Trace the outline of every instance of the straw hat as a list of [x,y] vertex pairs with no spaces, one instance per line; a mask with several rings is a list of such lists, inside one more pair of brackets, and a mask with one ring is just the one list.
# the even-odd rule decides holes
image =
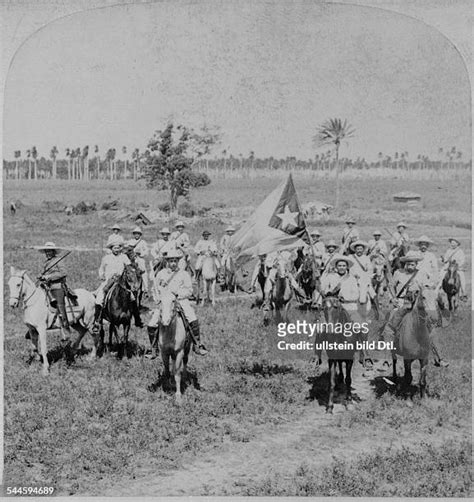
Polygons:
[[183,257],[183,254],[181,250],[174,248],[175,249],[171,249],[166,255],[166,259],[172,259],[176,258],[179,259]]
[[119,230],[120,232],[121,228],[118,224],[114,224],[111,228],[111,230]]
[[185,225],[184,224],[181,220],[178,220],[175,224],[174,226],[175,228],[182,227],[184,228]]
[[132,234],[137,233],[141,234],[143,233],[140,227],[136,226],[138,227],[136,227],[132,230]]
[[169,234],[171,233],[168,227],[164,227],[160,232],[162,234]]
[[353,252],[357,246],[363,246],[365,251],[370,246],[365,241],[359,240],[356,241],[350,245],[350,248]]
[[448,239],[449,242],[453,241],[455,242],[459,245],[461,245],[461,243],[457,238],[451,237],[449,238]]
[[382,235],[381,231],[377,229],[378,230],[374,230],[373,234],[374,236],[378,235],[380,236]]
[[353,259],[348,256],[342,255],[337,255],[331,260],[330,265],[331,266],[336,266],[338,262],[342,261],[346,262],[346,263],[349,269],[350,268],[354,265],[354,263]]
[[209,230],[205,230],[202,232],[202,236],[209,235],[211,235],[211,232]]
[[325,244],[326,249],[330,247],[339,248],[339,245],[333,240],[329,240],[326,244],[326,246]]
[[106,245],[106,247],[111,249],[112,247],[117,246],[123,247],[124,242],[122,237],[120,236],[111,236],[108,241]]
[[404,222],[402,221],[398,223],[396,227],[397,228],[402,227],[407,228],[407,224]]
[[320,236],[322,235],[320,231],[317,229],[313,229],[312,231],[311,229],[310,235],[313,236]]
[[417,251],[408,251],[408,253],[404,256],[400,258],[400,262],[404,263],[411,262],[418,262],[423,260],[423,259]]
[[433,244],[434,242],[428,237],[426,235],[422,235],[422,236],[415,240],[414,242],[417,246],[418,245],[422,243]]
[[229,226],[225,229],[225,232],[234,232],[237,230],[231,225]]
[[345,221],[346,225],[347,223],[351,223],[355,224],[356,222],[354,218],[352,217],[348,217]]
[[51,250],[58,251],[60,248],[55,245],[55,243],[51,242],[47,242],[42,246],[35,246],[35,250],[36,249],[39,251],[44,251]]

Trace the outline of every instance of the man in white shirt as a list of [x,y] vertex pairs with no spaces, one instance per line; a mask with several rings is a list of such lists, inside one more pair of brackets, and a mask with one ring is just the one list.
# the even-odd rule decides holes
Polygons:
[[457,264],[458,272],[460,280],[461,287],[460,296],[462,300],[467,300],[466,287],[465,266],[466,260],[464,252],[461,248],[461,244],[459,240],[452,237],[448,239],[450,244],[450,249],[447,250],[442,258],[443,265],[440,276],[440,281],[442,281],[450,264],[454,262]]

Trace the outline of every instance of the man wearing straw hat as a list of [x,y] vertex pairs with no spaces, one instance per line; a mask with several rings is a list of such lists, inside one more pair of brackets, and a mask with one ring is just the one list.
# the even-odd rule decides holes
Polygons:
[[124,239],[120,232],[121,232],[121,228],[116,222],[111,228],[112,232],[109,236],[106,243],[106,254],[111,254],[111,250],[108,244],[112,241],[117,242],[120,240],[124,245]]
[[[308,233],[310,233],[314,255],[316,259],[322,260],[326,252],[326,248],[324,243],[321,239],[320,241],[321,233],[318,229],[313,229]],[[304,252],[307,256],[312,254],[309,244],[304,248]]]
[[[399,327],[404,316],[412,307],[414,296],[419,290],[429,287],[430,280],[425,271],[419,269],[418,265],[423,259],[418,251],[409,251],[406,256],[400,259],[404,265],[403,269],[395,271],[393,278],[393,285],[396,295],[394,307],[390,314],[387,322],[381,334],[383,339],[388,340],[392,340],[397,334]],[[432,351],[435,357],[435,365],[443,367],[447,367],[449,364],[441,358],[438,349],[433,328],[438,324],[438,318],[435,305],[431,309],[427,309],[428,319],[431,326],[429,326],[430,333],[430,343]]]
[[375,294],[371,282],[373,274],[373,265],[369,257],[365,254],[368,248],[368,243],[362,240],[358,240],[352,243],[350,248],[353,253],[352,257],[353,259],[353,265],[350,270],[351,275],[355,277],[358,283],[360,290],[360,302],[365,305],[369,306],[369,298],[374,298]]
[[130,261],[128,257],[122,253],[123,243],[121,239],[117,238],[109,242],[108,246],[111,250],[111,254],[108,254],[103,257],[99,269],[99,278],[102,282],[101,283],[96,291],[94,325],[94,330],[98,330],[106,293],[113,283],[116,277],[122,274],[125,265],[130,264]]
[[332,272],[334,272],[334,268],[331,264],[333,259],[337,254],[336,252],[339,247],[334,240],[330,240],[325,244],[326,251],[323,257],[322,266],[321,264],[322,275],[326,275]]
[[144,259],[148,256],[149,252],[149,248],[147,242],[142,238],[143,234],[142,229],[137,225],[132,231],[132,239],[126,242],[133,247],[135,252],[137,256]]
[[461,248],[461,243],[457,238],[451,237],[448,240],[450,244],[450,249],[447,250],[442,258],[443,265],[439,280],[441,283],[450,264],[454,262],[457,264],[457,271],[459,275],[461,289],[460,294],[460,298],[465,301],[468,297],[466,293],[466,288],[465,265],[466,260],[464,252]]
[[222,267],[220,273],[223,277],[225,270],[225,266],[231,250],[230,245],[232,237],[236,230],[231,224],[225,230],[225,234],[221,239],[219,245],[220,254],[222,258]]
[[171,234],[170,239],[174,244],[177,249],[182,250],[183,256],[180,260],[179,267],[181,270],[185,270],[188,265],[189,260],[190,240],[189,236],[184,230],[185,225],[184,225],[183,221],[179,220],[175,223],[175,231]]
[[350,217],[345,220],[346,226],[343,232],[342,241],[341,254],[350,254],[350,247],[352,243],[360,239],[359,231],[355,226],[356,222],[354,218]]
[[408,225],[402,221],[397,224],[396,229],[397,229],[392,235],[391,241],[390,241],[392,248],[398,248],[403,245],[409,248],[410,243],[410,239],[406,231]]
[[174,243],[169,239],[171,233],[168,227],[164,227],[160,232],[160,238],[152,245],[150,249],[150,253],[152,257],[152,267],[153,271],[158,268],[162,268],[160,265],[162,264],[166,255],[170,250],[175,248]]
[[[167,290],[174,294],[177,298],[187,322],[193,344],[193,351],[199,355],[206,355],[208,352],[200,340],[200,331],[199,322],[189,300],[193,293],[192,280],[190,274],[185,270],[180,270],[178,266],[180,259],[183,258],[183,252],[177,248],[169,252],[166,257],[167,266],[158,273],[155,278],[153,292],[153,298],[159,304],[162,291]],[[156,357],[158,350],[158,339],[159,329],[160,311],[159,306],[154,311],[148,325],[148,333],[152,349],[152,357]]]
[[431,287],[436,287],[438,281],[439,275],[438,263],[435,254],[427,250],[433,242],[428,236],[424,235],[413,241],[418,246],[420,255],[422,259],[418,265],[418,269],[426,274],[428,282]]
[[368,245],[368,254],[371,259],[375,258],[377,255],[381,255],[387,259],[389,253],[387,245],[385,241],[381,239],[381,235],[382,235],[381,231],[377,229],[373,233],[373,239],[369,240]]
[[62,340],[65,341],[69,339],[71,335],[70,327],[65,306],[65,299],[67,290],[66,281],[67,274],[64,268],[59,262],[62,258],[56,257],[60,249],[52,242],[48,242],[43,246],[35,247],[41,252],[45,252],[46,260],[43,266],[43,273],[37,278],[46,290],[52,302],[57,309],[62,330]]
[[208,238],[212,233],[208,230],[204,230],[202,233],[202,238],[196,244],[194,250],[198,257],[195,266],[196,273],[201,270],[204,257],[207,254],[211,255],[214,259],[217,270],[219,270],[221,266],[218,257],[219,251],[217,245],[215,241]]

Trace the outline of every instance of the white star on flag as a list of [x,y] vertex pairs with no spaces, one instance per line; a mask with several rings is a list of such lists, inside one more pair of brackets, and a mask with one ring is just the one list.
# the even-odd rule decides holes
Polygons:
[[288,226],[292,226],[297,227],[298,225],[296,219],[299,213],[297,212],[291,212],[289,206],[285,206],[284,211],[283,213],[280,213],[276,215],[277,217],[281,219],[283,228],[288,228]]

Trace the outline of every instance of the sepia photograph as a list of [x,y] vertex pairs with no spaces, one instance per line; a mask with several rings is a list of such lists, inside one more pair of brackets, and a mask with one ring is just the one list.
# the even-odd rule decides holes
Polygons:
[[472,497],[472,6],[468,0],[261,0],[161,0],[1,0],[1,103],[3,302],[2,318],[3,450],[0,486],[4,497],[167,497],[455,498]]

